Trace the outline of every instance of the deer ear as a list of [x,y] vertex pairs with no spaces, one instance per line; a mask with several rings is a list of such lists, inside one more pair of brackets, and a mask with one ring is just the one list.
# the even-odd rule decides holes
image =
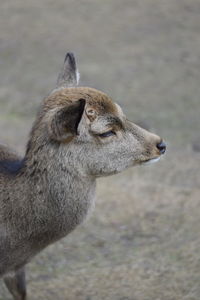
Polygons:
[[76,61],[73,53],[67,53],[65,57],[64,63],[61,70],[60,74],[58,76],[57,83],[57,87],[55,88],[61,88],[72,87],[78,85],[80,75],[76,66]]
[[51,137],[55,140],[61,142],[65,142],[68,138],[72,138],[74,136],[79,135],[78,128],[80,122],[83,116],[84,111],[86,102],[85,99],[80,99],[77,101],[73,102],[66,107],[65,107],[58,111],[56,113],[53,117],[51,122],[50,123],[50,129],[49,127]]

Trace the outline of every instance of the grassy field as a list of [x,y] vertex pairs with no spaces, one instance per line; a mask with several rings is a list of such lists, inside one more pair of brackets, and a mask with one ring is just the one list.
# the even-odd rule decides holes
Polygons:
[[[99,180],[97,190],[96,207],[88,220],[69,236],[48,248],[35,258],[27,267],[28,291],[30,300],[44,299],[49,300],[200,300],[200,294],[200,144],[200,37],[200,0],[122,0],[79,0],[75,1],[29,0],[2,0],[0,7],[0,141],[23,153],[34,116],[41,101],[55,86],[56,79],[66,51],[74,51],[77,57],[81,78],[81,85],[86,85],[100,89],[107,93],[122,106],[130,119],[136,122],[146,123],[149,128],[164,138],[168,146],[167,153],[160,162],[152,166],[130,169],[116,176]],[[12,299],[1,282],[0,287],[0,300]]]

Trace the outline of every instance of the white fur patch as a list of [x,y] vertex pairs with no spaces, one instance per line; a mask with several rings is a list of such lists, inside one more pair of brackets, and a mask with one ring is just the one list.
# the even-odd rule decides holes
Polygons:
[[77,68],[76,72],[76,76],[77,86],[79,84],[80,78],[80,74]]
[[156,157],[158,158],[154,158],[149,160],[145,162],[143,162],[144,165],[148,165],[156,162],[160,160],[160,157]]

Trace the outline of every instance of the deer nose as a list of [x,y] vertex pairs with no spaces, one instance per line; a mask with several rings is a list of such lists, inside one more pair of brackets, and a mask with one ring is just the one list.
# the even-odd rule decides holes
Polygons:
[[158,151],[159,149],[160,154],[164,154],[166,150],[166,145],[163,141],[157,144]]

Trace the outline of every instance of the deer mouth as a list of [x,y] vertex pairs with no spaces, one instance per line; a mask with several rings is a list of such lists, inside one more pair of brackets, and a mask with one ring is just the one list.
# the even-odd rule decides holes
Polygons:
[[148,165],[159,161],[160,160],[160,156],[158,157],[146,160],[142,162],[142,165]]

